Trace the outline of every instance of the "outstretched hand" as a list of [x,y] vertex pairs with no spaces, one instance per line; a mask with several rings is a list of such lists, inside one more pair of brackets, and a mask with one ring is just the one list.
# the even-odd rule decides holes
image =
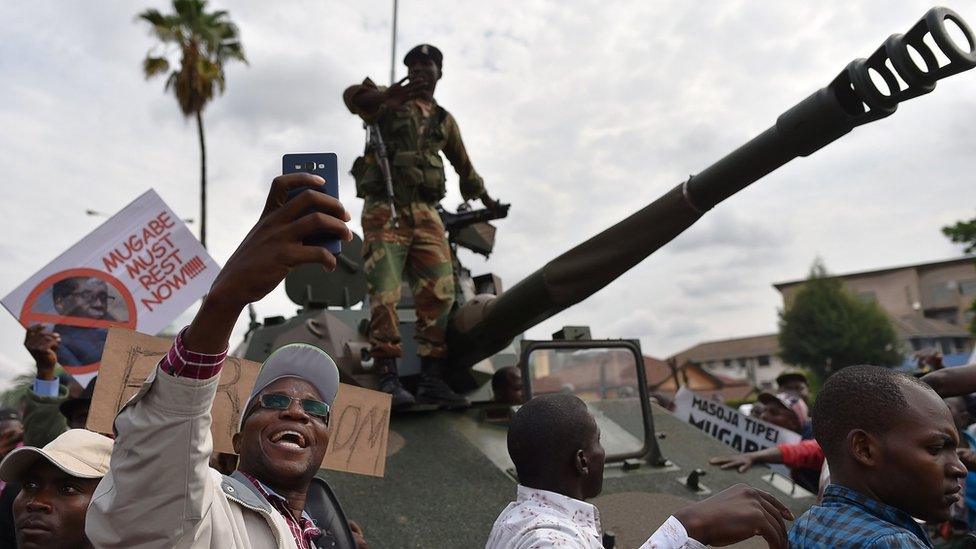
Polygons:
[[721,469],[726,470],[735,468],[740,473],[745,473],[754,465],[754,459],[749,453],[744,454],[738,454],[711,458],[708,462],[712,465],[717,465]]
[[703,501],[689,505],[675,512],[674,516],[684,525],[690,537],[705,545],[724,546],[739,542],[757,535],[763,537],[772,549],[784,549],[788,547],[786,528],[784,520],[795,520],[792,514],[785,506],[769,493],[743,484],[737,484]]
[[236,319],[247,304],[260,300],[274,289],[294,267],[306,263],[318,263],[331,272],[336,267],[336,259],[325,247],[304,245],[303,238],[318,232],[328,232],[345,241],[352,240],[352,233],[345,224],[352,218],[338,200],[323,193],[312,191],[303,192],[289,201],[287,191],[305,186],[317,187],[324,184],[324,178],[306,173],[293,173],[275,178],[262,215],[218,274],[209,293],[185,336],[185,342],[190,349],[202,353],[216,353],[224,350]]

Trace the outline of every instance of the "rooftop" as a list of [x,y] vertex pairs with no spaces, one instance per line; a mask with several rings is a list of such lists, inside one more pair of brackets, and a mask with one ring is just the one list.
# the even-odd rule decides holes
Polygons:
[[[873,276],[909,269],[922,269],[938,267],[976,261],[976,256],[970,255],[949,259],[927,262],[885,268],[832,275],[826,278],[854,278],[864,276]],[[772,285],[778,290],[806,282],[806,278],[802,279],[775,283]]]
[[679,364],[689,361],[700,363],[715,360],[719,360],[732,357],[753,357],[763,355],[773,355],[779,352],[778,333],[704,342],[673,355]]
[[896,318],[889,315],[899,339],[903,340],[912,337],[923,337],[927,338],[944,337],[954,337],[967,338],[972,337],[967,328],[939,320],[916,315],[912,315]]

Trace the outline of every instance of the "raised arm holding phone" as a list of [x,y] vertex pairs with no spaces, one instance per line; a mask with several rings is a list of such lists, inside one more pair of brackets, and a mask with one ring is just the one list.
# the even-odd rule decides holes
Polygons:
[[86,523],[87,532],[95,547],[188,547],[253,548],[366,547],[360,528],[346,519],[326,484],[314,478],[327,448],[329,412],[338,388],[338,371],[326,353],[307,345],[288,345],[272,354],[266,361],[242,413],[240,429],[233,441],[241,459],[238,471],[227,477],[207,466],[212,449],[210,410],[232,330],[243,308],[271,292],[294,266],[316,262],[328,270],[335,269],[336,258],[323,247],[302,244],[309,235],[326,232],[348,241],[352,236],[345,223],[351,218],[338,200],[325,194],[307,191],[288,201],[289,190],[324,185],[324,179],[304,172],[276,177],[261,217],[222,269],[191,324],[178,335],[172,348],[138,393],[120,412],[115,421],[116,439],[110,470],[93,496]]

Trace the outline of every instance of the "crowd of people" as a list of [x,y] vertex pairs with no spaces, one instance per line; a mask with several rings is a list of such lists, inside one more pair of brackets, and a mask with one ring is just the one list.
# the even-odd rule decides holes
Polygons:
[[[289,189],[323,184],[311,174],[292,174],[275,179],[262,216],[221,271],[192,322],[177,335],[169,353],[115,419],[114,439],[83,429],[93,387],[74,395],[54,374],[59,336],[38,326],[28,329],[24,344],[37,362],[37,375],[22,410],[0,409],[0,480],[0,514],[5,546],[28,548],[79,547],[368,547],[368,534],[343,512],[327,484],[316,476],[329,442],[328,422],[340,381],[336,365],[326,353],[311,345],[291,344],[274,351],[265,361],[243,410],[233,443],[240,460],[223,472],[212,467],[211,408],[232,328],[243,308],[272,291],[295,264],[314,262],[333,269],[337,259],[322,248],[301,243],[305,234],[325,230],[349,239],[348,214],[335,198],[309,191],[288,202]],[[976,391],[976,366],[935,371],[919,379],[881,367],[851,366],[828,378],[810,411],[805,381],[793,376],[777,392],[760,395],[760,418],[797,432],[813,431],[802,443],[712,460],[716,465],[743,471],[757,463],[784,463],[795,471],[830,472],[819,502],[798,518],[771,494],[742,484],[676,511],[643,543],[645,548],[686,548],[728,544],[759,535],[772,547],[930,547],[933,539],[970,528],[974,508],[960,504],[976,487],[967,483],[967,466],[976,469],[967,403],[956,397]],[[598,510],[587,501],[601,492],[605,457],[597,424],[584,402],[570,393],[539,395],[520,407],[508,426],[508,449],[519,479],[515,500],[499,513],[486,542],[487,549],[550,547],[603,547]],[[494,383],[499,401],[521,401],[521,394],[506,392],[520,373],[510,367],[499,372]]]

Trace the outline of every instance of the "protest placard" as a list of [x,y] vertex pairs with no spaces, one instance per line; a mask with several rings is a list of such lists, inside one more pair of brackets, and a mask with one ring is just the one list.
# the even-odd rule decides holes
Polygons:
[[[110,328],[102,357],[102,365],[90,408],[86,427],[91,430],[108,434],[112,434],[114,418],[123,405],[137,393],[163,356],[168,352],[172,343],[171,339],[155,337],[120,328]],[[260,368],[260,364],[234,357],[228,357],[221,371],[221,378],[212,409],[213,421],[211,427],[215,452],[234,453],[232,441],[243,404],[247,400]]]
[[[332,408],[329,427],[330,445],[321,467],[328,469],[381,477],[385,474],[386,449],[389,435],[391,397],[387,394],[341,383]],[[149,336],[126,329],[112,328],[108,332],[99,378],[95,389],[86,428],[111,435],[116,414],[129,399],[137,393],[146,379],[173,343],[168,339]],[[260,370],[260,363],[229,356],[224,364],[212,410],[212,432],[215,452],[234,453],[232,441],[242,410]]]
[[748,416],[719,402],[701,396],[682,386],[674,397],[674,416],[685,421],[740,452],[749,452],[763,449],[785,443],[795,443],[801,441],[801,436],[794,432]]
[[340,384],[340,388],[334,404],[330,422],[330,444],[323,464],[323,468],[380,477],[384,476],[389,430],[391,403],[391,395],[346,384]]
[[112,327],[126,327],[145,333],[158,333],[208,290],[220,268],[185,225],[151,188],[25,281],[2,300],[4,307],[26,327],[41,323],[62,336],[57,350],[58,362],[84,386],[97,374],[108,329]]

